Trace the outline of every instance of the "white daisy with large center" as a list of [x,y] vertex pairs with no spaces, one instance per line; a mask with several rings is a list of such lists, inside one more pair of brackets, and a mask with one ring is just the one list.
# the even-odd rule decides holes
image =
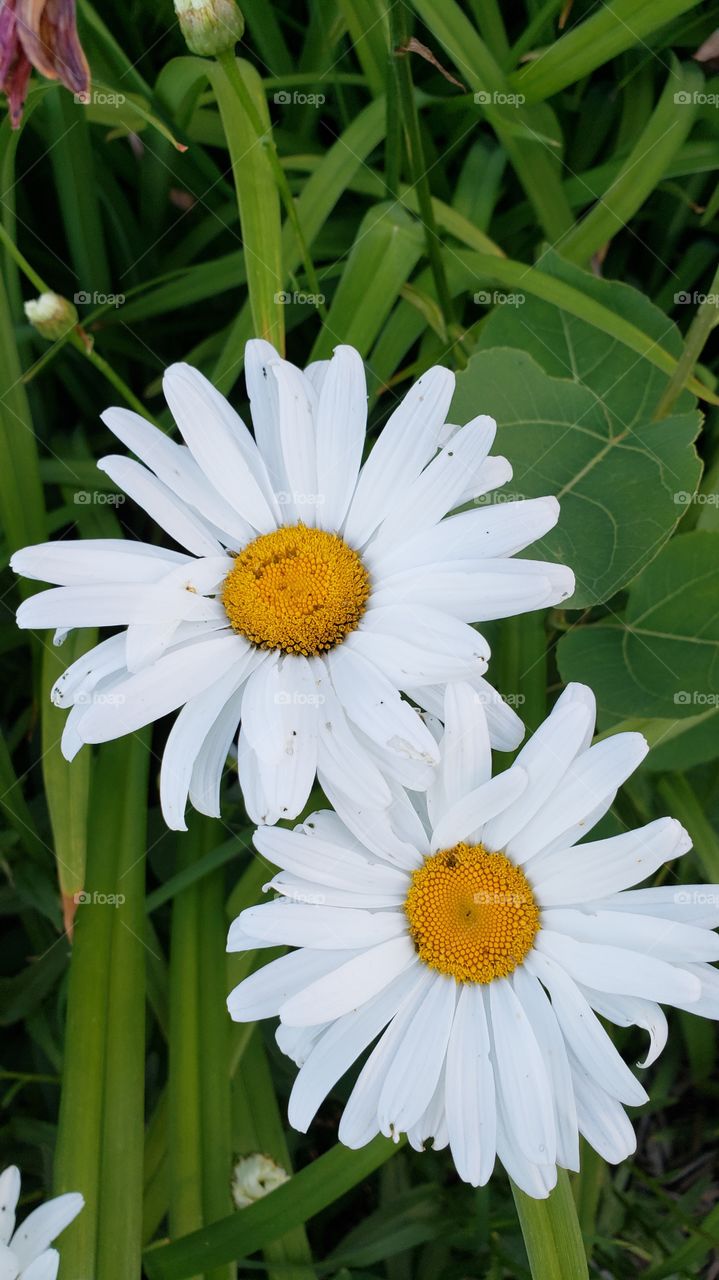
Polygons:
[[85,744],[113,740],[181,707],[165,748],[161,776],[162,808],[169,826],[184,830],[185,803],[218,817],[221,774],[237,730],[240,779],[248,812],[255,822],[271,823],[300,813],[317,773],[327,792],[338,786],[381,808],[390,803],[393,782],[421,790],[429,784],[438,759],[436,740],[401,692],[430,707],[448,680],[466,679],[485,701],[494,746],[512,750],[523,736],[521,722],[484,680],[489,645],[470,623],[536,610],[569,598],[575,586],[571,570],[555,563],[511,558],[555,526],[560,508],[553,496],[455,510],[507,481],[512,471],[505,458],[489,456],[495,422],[481,415],[459,429],[445,423],[455,379],[444,367],[429,369],[395,408],[363,466],[368,401],[362,359],[347,345],[302,373],[261,340],[246,346],[245,367],[255,438],[228,403],[198,371],[176,364],[165,375],[165,395],[185,443],[181,445],[128,409],[109,409],[103,421],[137,457],[106,456],[98,466],[173,538],[181,552],[129,539],[58,541],[24,549],[11,559],[17,573],[58,585],[23,602],[17,614],[20,627],[37,628],[124,627],[69,667],[52,691],[57,705],[71,708],[61,744],[68,760]]
[[234,1020],[249,1021],[279,1015],[278,1044],[300,1067],[290,1098],[289,1122],[304,1132],[329,1092],[373,1042],[342,1115],[338,1137],[351,1148],[361,1147],[378,1134],[407,1136],[414,1147],[449,1145],[460,1177],[477,1186],[486,1183],[498,1157],[516,1183],[531,1196],[543,1199],[556,1183],[557,1166],[578,1169],[580,1134],[611,1163],[635,1150],[635,1134],[622,1106],[646,1102],[646,1092],[619,1054],[596,1014],[620,1026],[639,1025],[650,1034],[646,1066],[660,1054],[667,1037],[662,1002],[709,1017],[719,1017],[719,936],[719,887],[668,885],[662,888],[629,889],[692,847],[684,828],[670,817],[597,841],[577,844],[608,811],[618,788],[646,755],[647,743],[638,733],[621,733],[594,744],[595,700],[586,685],[570,684],[509,769],[491,779],[490,737],[484,706],[470,685],[461,682],[446,687],[443,728],[435,721],[440,760],[432,787],[417,798],[396,787],[391,808],[384,813],[335,800],[336,812],[320,811],[294,829],[259,829],[255,846],[280,872],[269,883],[281,899],[246,909],[232,925],[227,948],[233,952],[280,945],[300,948],[254,972],[232,992],[227,1005]]

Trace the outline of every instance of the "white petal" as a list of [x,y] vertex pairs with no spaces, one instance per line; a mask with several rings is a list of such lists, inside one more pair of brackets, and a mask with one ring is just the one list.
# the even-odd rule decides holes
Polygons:
[[587,735],[593,728],[594,722],[591,709],[573,697],[575,686],[569,685],[561,696],[550,714],[523,747],[516,760],[527,773],[529,778],[528,787],[520,803],[497,818],[485,831],[490,848],[502,849],[528,825],[532,831],[531,821],[547,800],[559,789],[570,765],[585,746]]
[[678,1007],[685,1008],[697,1015],[715,1020],[719,1019],[719,971],[709,964],[704,963],[682,965],[682,972],[699,984],[700,993],[698,999],[690,999],[686,1001],[676,1001]]
[[344,946],[355,949],[370,947],[406,933],[407,923],[404,913],[384,911],[373,912],[287,902],[281,900],[247,908],[239,917],[240,927],[253,937],[280,945],[336,950]]
[[112,584],[104,587],[96,585],[53,588],[35,595],[21,604],[17,613],[17,625],[22,629],[41,629],[47,627],[124,626],[130,623],[155,623],[174,617],[200,619],[213,616],[215,603],[180,588],[151,584]]
[[666,1017],[659,1005],[651,1001],[632,996],[621,996],[598,992],[580,985],[582,991],[592,1008],[603,1017],[617,1025],[625,1027],[636,1025],[647,1031],[650,1037],[650,1044],[646,1059],[636,1065],[645,1068],[651,1065],[657,1060],[666,1044],[668,1036],[668,1025]]
[[534,1199],[546,1199],[557,1183],[557,1166],[544,1164],[540,1165],[528,1160],[521,1151],[508,1127],[502,1107],[498,1112],[497,1143],[497,1154],[499,1159],[512,1181],[526,1194]]
[[280,356],[271,344],[261,339],[247,341],[245,348],[245,377],[257,445],[264,460],[275,494],[287,489],[287,482],[281,450],[279,426],[279,395],[277,383],[270,370],[271,365],[279,363]]
[[603,1091],[570,1053],[579,1127],[581,1133],[593,1148],[609,1163],[619,1163],[636,1151],[636,1138],[631,1124],[620,1103]]
[[557,962],[579,983],[614,994],[635,995],[662,1003],[676,1004],[697,1000],[700,993],[700,983],[691,973],[666,962],[640,953],[612,946],[583,943],[545,929],[540,929],[535,942],[535,949]]
[[431,790],[428,796],[429,811],[434,826],[448,809],[464,796],[491,778],[491,748],[488,725],[482,704],[472,686],[463,681],[447,685],[444,701],[444,735],[441,741],[440,761]]
[[367,893],[375,889],[384,893],[406,893],[409,886],[408,876],[398,869],[378,863],[340,846],[296,830],[289,831],[278,828],[260,828],[254,835],[254,845],[271,863],[319,883],[338,888],[354,890],[359,893]]
[[555,1122],[557,1134],[557,1161],[563,1167],[578,1171],[580,1162],[577,1120],[571,1073],[564,1038],[553,1007],[539,982],[525,964],[517,967],[512,976],[512,984],[532,1027],[548,1076],[553,1097]]
[[500,455],[493,455],[486,458],[475,468],[471,469],[466,478],[466,482],[456,505],[461,506],[505,485],[512,478],[513,470],[507,458]]
[[273,502],[263,463],[245,428],[226,401],[197,370],[181,363],[170,366],[165,373],[163,384],[166,399],[179,428],[197,463],[221,496],[246,520],[263,534],[277,527],[278,519],[272,510]]
[[607,944],[645,953],[670,962],[681,963],[719,960],[719,936],[711,931],[659,917],[653,918],[647,915],[607,911],[601,909],[549,908],[542,912],[543,926],[581,941],[591,943]]
[[556,1155],[556,1137],[551,1090],[539,1047],[526,1014],[509,981],[503,977],[490,983],[486,991],[495,1062],[495,1081],[500,1095],[509,1132],[526,1158],[538,1164],[552,1164]]
[[[483,832],[486,824],[499,812],[514,804],[527,785],[527,776],[524,770],[515,765],[464,796],[447,810],[433,830],[431,850],[436,851],[470,838],[474,832]],[[485,843],[484,834],[479,835],[480,840]]]
[[353,1150],[367,1144],[379,1131],[378,1106],[383,1087],[394,1057],[401,1047],[431,982],[431,976],[425,966],[417,966],[415,981],[406,995],[397,1013],[368,1058],[353,1089],[339,1125],[338,1133],[339,1141]]
[[[603,898],[587,905],[618,911],[642,913],[655,917],[662,917],[703,928],[713,929],[719,926],[719,885],[703,884],[673,884],[664,886],[620,892]],[[583,846],[571,852],[576,855]]]
[[287,872],[280,872],[263,886],[264,891],[272,889],[293,902],[334,907],[365,909],[371,911],[387,907],[399,910],[403,905],[407,892],[383,893],[379,886],[364,892],[358,892],[352,888],[342,889],[324,885],[320,879],[314,880],[304,879]]
[[418,1121],[407,1130],[407,1137],[410,1144],[416,1151],[423,1151],[428,1140],[432,1138],[432,1150],[439,1151],[449,1146],[449,1136],[445,1113],[445,1070],[443,1069],[440,1075],[433,1095],[427,1107]]
[[580,990],[560,965],[552,963],[547,957],[538,952],[529,957],[527,963],[530,971],[540,978],[551,994],[553,1008],[566,1042],[579,1062],[605,1091],[627,1105],[641,1105],[647,1101],[647,1094],[625,1063]]
[[400,688],[480,676],[485,671],[489,657],[489,647],[483,637],[466,623],[436,609],[421,605],[387,605],[368,609],[357,631],[349,636],[343,647],[361,654],[386,674]]
[[474,1186],[484,1185],[488,1180],[494,1166],[496,1150],[496,1108],[494,1075],[490,1052],[490,1043],[482,992],[478,986],[465,984],[461,987],[447,1052],[445,1087],[445,1104],[450,1148],[459,1177]]
[[[160,793],[163,816],[168,827],[175,830],[187,830],[184,814],[195,762],[213,725],[228,701],[245,679],[247,667],[254,656],[251,651],[246,654],[246,664],[239,664],[240,670],[234,665],[218,680],[207,689],[188,700],[172,726],[163,754],[160,777]],[[239,714],[234,728],[239,721]]]
[[83,1196],[79,1193],[66,1193],[43,1204],[31,1212],[15,1232],[11,1241],[11,1247],[16,1256],[21,1268],[25,1268],[35,1259],[39,1257],[81,1211],[84,1205]]
[[[193,764],[189,793],[189,801],[197,811],[209,817],[220,818],[220,792],[222,776],[232,741],[236,734],[241,708],[242,686],[225,703],[214,723],[209,730]],[[253,655],[255,662],[259,656]]]
[[367,415],[367,392],[363,362],[357,351],[349,346],[341,345],[335,348],[333,357],[325,367],[318,396],[317,427],[317,492],[323,499],[317,510],[317,526],[329,531],[341,529],[358,476],[365,436]]
[[691,846],[691,839],[678,821],[664,817],[635,830],[617,836],[554,852],[542,860],[541,872],[533,882],[535,897],[540,905],[551,906],[588,902],[622,890],[650,876],[667,861],[686,852]]
[[328,799],[347,827],[366,849],[394,865],[407,870],[415,870],[422,863],[422,849],[404,838],[402,831],[395,830],[392,820],[393,806],[371,808],[362,806],[325,775],[322,779],[322,785]]
[[433,974],[421,1001],[397,1048],[386,1074],[378,1102],[377,1112],[381,1130],[387,1136],[398,1136],[418,1121],[431,1101],[442,1070],[452,1025],[456,1000],[456,982],[444,974]]
[[[414,568],[391,576],[377,584],[372,596],[372,609],[401,602],[403,606],[432,606],[467,624],[511,617],[555,604],[573,594],[574,578],[570,571],[558,565],[555,573],[523,572],[526,561],[505,560],[486,562],[499,568],[489,571],[485,568],[464,568],[465,563],[483,566],[485,562],[458,562],[440,566],[428,565],[421,569]],[[550,567],[539,564],[541,569]]]
[[332,973],[312,983],[298,994],[286,1001],[280,1008],[280,1019],[289,1025],[299,1026],[316,1024],[319,1015],[322,1021],[329,1021],[359,1007],[378,994],[399,974],[417,962],[416,952],[409,938],[405,935],[386,941],[339,966]]
[[506,844],[507,855],[522,863],[564,837],[567,832],[578,826],[581,834],[591,829],[595,808],[610,803],[618,788],[640,764],[649,749],[643,735],[636,733],[622,733],[599,742],[578,756],[569,767],[558,785],[524,828]]
[[203,473],[186,447],[173,441],[163,432],[133,412],[122,408],[110,408],[101,414],[102,420],[117,437],[180,499],[200,514],[208,524],[221,531],[227,545],[241,546],[254,535],[253,529],[216,491]]
[[372,739],[382,746],[425,763],[435,764],[439,758],[436,743],[416,712],[401,697],[397,689],[379,668],[360,655],[354,652],[345,644],[329,653],[328,664],[334,689],[348,717]]
[[191,693],[196,695],[213,684],[232,668],[242,674],[247,660],[249,647],[242,637],[221,635],[195,644],[184,646],[165,655],[153,666],[130,676],[115,686],[112,701],[96,703],[89,707],[78,728],[84,742],[101,742],[111,740],[136,730],[181,706]]
[[448,443],[393,505],[381,526],[373,546],[374,555],[393,548],[419,531],[435,525],[454,507],[459,503],[469,470],[488,454],[496,433],[496,423],[491,417],[479,416],[458,430]]
[[316,526],[317,498],[325,499],[326,495],[318,490],[315,424],[313,418],[314,392],[299,370],[288,362],[281,361],[270,366],[269,373],[276,378],[279,394],[279,421],[280,439],[284,469],[287,477],[288,489],[283,495],[282,502],[283,520],[299,519],[308,526]]
[[28,578],[64,586],[94,583],[105,584],[112,582],[157,582],[176,565],[189,563],[189,557],[180,553],[129,540],[107,539],[60,540],[27,547],[14,553],[9,564],[16,573]]
[[[252,973],[233,989],[228,998],[227,1005],[231,1017],[234,1021],[251,1022],[276,1015],[282,1005],[298,992],[325,975],[333,973],[351,953],[344,949],[336,952],[304,949],[284,955]],[[236,920],[230,928],[227,947],[228,951],[235,951]],[[240,938],[240,949],[245,951],[244,938]]]
[[58,1274],[60,1258],[59,1252],[54,1249],[47,1249],[22,1272],[22,1280],[55,1280]]
[[344,536],[351,546],[360,548],[416,478],[437,447],[439,436],[454,389],[454,375],[448,370],[438,367],[429,370],[413,386],[387,422],[362,469],[346,522]]
[[328,671],[324,663],[315,663],[314,669],[318,684],[318,696],[322,698],[318,720],[318,778],[326,794],[328,786],[335,790],[340,789],[359,803],[371,808],[386,808],[390,802],[390,792],[380,770],[358,740],[358,731],[351,727],[329,679]]
[[558,522],[559,504],[552,496],[483,507],[449,517],[429,530],[423,531],[375,558],[369,546],[363,558],[374,575],[384,577],[404,569],[460,559],[508,557],[514,555],[548,532]]
[[411,969],[401,974],[374,999],[344,1015],[331,1025],[307,1058],[295,1081],[289,1101],[288,1118],[291,1126],[301,1132],[306,1132],[321,1103],[340,1078],[394,1016],[404,999],[416,982],[416,973]]
[[15,1212],[21,1188],[21,1179],[19,1169],[15,1166],[8,1166],[0,1176],[0,1244],[7,1244],[13,1233],[15,1221]]
[[222,549],[203,519],[195,513],[167,486],[138,462],[120,455],[111,455],[98,460],[98,469],[106,474],[168,534],[194,555],[209,556],[220,554]]

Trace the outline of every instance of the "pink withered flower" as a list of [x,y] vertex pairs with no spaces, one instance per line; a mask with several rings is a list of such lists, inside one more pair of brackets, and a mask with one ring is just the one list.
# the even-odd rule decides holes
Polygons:
[[89,92],[90,76],[89,68],[77,34],[75,0],[0,0],[0,83],[7,96],[11,122],[14,128],[19,127],[29,78],[32,67],[49,79],[58,80],[76,95],[86,96]]

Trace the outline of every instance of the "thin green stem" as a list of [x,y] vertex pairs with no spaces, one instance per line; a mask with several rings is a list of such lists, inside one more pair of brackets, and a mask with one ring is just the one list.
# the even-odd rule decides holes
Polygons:
[[419,212],[425,235],[426,250],[442,315],[447,333],[457,341],[458,362],[463,368],[466,364],[466,358],[462,349],[460,331],[455,322],[453,302],[446,275],[427,172],[412,78],[410,58],[406,48],[409,38],[406,10],[404,4],[396,4],[390,8],[390,40],[395,61],[399,101],[407,148],[409,169],[413,187],[417,193]]
[[[155,421],[146,408],[103,356],[97,353],[79,324],[68,330],[67,334],[55,342],[49,351],[45,352],[33,369],[33,377],[38,371],[39,366],[44,365],[68,342],[87,359],[107,380],[136,412],[149,419]],[[50,288],[23,255],[0,222],[0,241],[24,274],[40,293],[51,292]]]
[[657,406],[654,416],[656,420],[668,416],[684,388],[711,332],[719,322],[719,268],[718,266],[708,293],[703,300],[688,329],[682,354]]

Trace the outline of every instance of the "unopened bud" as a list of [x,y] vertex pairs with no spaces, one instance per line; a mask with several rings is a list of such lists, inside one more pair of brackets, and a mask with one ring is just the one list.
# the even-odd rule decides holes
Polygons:
[[288,1180],[289,1175],[284,1168],[267,1155],[260,1153],[256,1153],[240,1159],[235,1165],[232,1183],[232,1195],[237,1208],[245,1208],[263,1197]]
[[203,56],[215,56],[233,48],[244,32],[244,19],[241,11],[234,0],[173,0],[182,33],[189,49],[192,53]]
[[53,292],[45,292],[36,299],[25,302],[24,309],[27,318],[33,327],[48,341],[56,341],[62,338],[79,323],[79,318],[75,306],[67,299]]

